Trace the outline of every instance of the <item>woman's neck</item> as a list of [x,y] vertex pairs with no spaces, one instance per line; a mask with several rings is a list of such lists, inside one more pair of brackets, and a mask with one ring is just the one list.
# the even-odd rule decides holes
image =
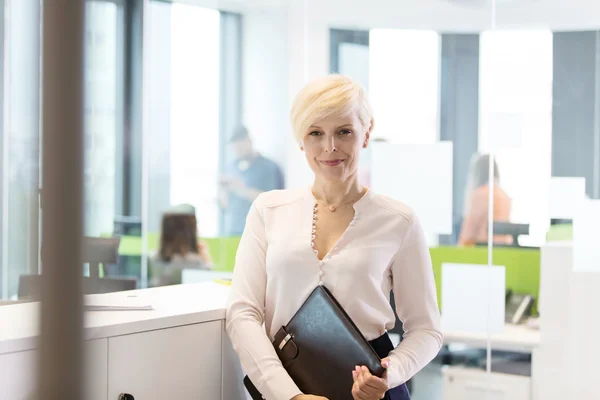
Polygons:
[[345,181],[341,181],[337,182],[333,181],[323,181],[315,178],[312,189],[314,196],[320,201],[330,205],[335,205],[343,203],[348,199],[359,195],[364,189],[356,177],[354,177]]

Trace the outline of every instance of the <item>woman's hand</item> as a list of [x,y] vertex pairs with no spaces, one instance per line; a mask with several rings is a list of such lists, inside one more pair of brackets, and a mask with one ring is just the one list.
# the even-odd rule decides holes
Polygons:
[[[354,383],[352,390],[352,395],[355,400],[379,400],[384,398],[388,388],[388,386],[385,373],[382,379],[371,374],[368,368],[364,366],[358,367],[352,372]],[[384,368],[388,368],[390,359],[384,358],[381,363]]]
[[301,394],[303,395],[298,395],[292,398],[292,400],[328,400],[327,398],[320,396],[307,395]]

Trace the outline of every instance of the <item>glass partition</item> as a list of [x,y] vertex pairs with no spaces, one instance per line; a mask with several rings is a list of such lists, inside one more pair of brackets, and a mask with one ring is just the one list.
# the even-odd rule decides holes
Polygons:
[[[293,97],[308,80],[333,72],[348,75],[367,88],[377,121],[370,146],[361,153],[360,180],[374,191],[408,204],[421,217],[428,242],[445,336],[444,345],[433,361],[408,381],[413,400],[592,398],[600,346],[592,333],[600,327],[594,308],[600,301],[598,228],[600,221],[600,10],[597,5],[580,0],[568,11],[561,2],[439,1],[435,6],[404,2],[348,3],[335,0],[217,2],[195,1],[90,0],[86,2],[84,197],[85,235],[92,239],[112,239],[113,260],[83,267],[83,275],[127,281],[125,289],[231,279],[239,241],[251,202],[263,191],[308,186],[314,179],[291,132],[289,113]],[[40,259],[41,193],[40,64],[40,1],[4,0],[1,35],[1,172],[0,295],[2,302],[30,300],[31,294],[21,280],[44,270]],[[390,333],[397,345],[405,332],[399,317]],[[390,307],[397,306],[391,292]]]

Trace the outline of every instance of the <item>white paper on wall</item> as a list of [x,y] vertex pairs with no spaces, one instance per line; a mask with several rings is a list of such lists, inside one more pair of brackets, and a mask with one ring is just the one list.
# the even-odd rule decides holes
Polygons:
[[505,266],[492,266],[472,264],[461,264],[443,263],[442,268],[442,304],[442,318],[444,331],[459,331],[473,333],[500,333],[504,331],[505,311]]
[[573,219],[578,205],[585,197],[586,182],[584,177],[552,177],[550,181],[549,194],[549,202],[550,218],[561,219]]
[[579,202],[573,220],[573,270],[580,272],[600,272],[600,200],[591,200],[586,198]]
[[507,112],[496,112],[485,115],[484,128],[487,133],[489,142],[486,148],[491,152],[496,152],[507,149],[517,149],[522,147],[522,134],[523,116],[521,113]]
[[449,142],[440,142],[433,144],[398,144],[373,142],[372,146],[371,163],[371,184],[374,191],[400,201],[411,207],[419,217],[425,231],[429,235],[452,233],[452,196],[453,174],[453,144]]

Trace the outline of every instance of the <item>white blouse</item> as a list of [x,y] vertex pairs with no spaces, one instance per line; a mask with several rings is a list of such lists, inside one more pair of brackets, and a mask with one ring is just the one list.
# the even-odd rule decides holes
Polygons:
[[368,191],[354,206],[355,216],[345,232],[321,262],[311,247],[313,218],[313,209],[316,203],[310,188],[264,192],[255,201],[249,213],[237,254],[232,286],[227,309],[227,332],[247,374],[267,400],[288,400],[301,393],[282,365],[271,344],[277,331],[290,320],[316,286],[322,284],[327,287],[356,324],[367,340],[373,340],[395,326],[395,317],[389,302],[390,290],[394,290],[397,312],[405,333],[402,343],[389,354],[388,382],[391,389],[408,380],[436,356],[443,343],[433,274],[429,251],[419,220],[408,207],[397,201]]

